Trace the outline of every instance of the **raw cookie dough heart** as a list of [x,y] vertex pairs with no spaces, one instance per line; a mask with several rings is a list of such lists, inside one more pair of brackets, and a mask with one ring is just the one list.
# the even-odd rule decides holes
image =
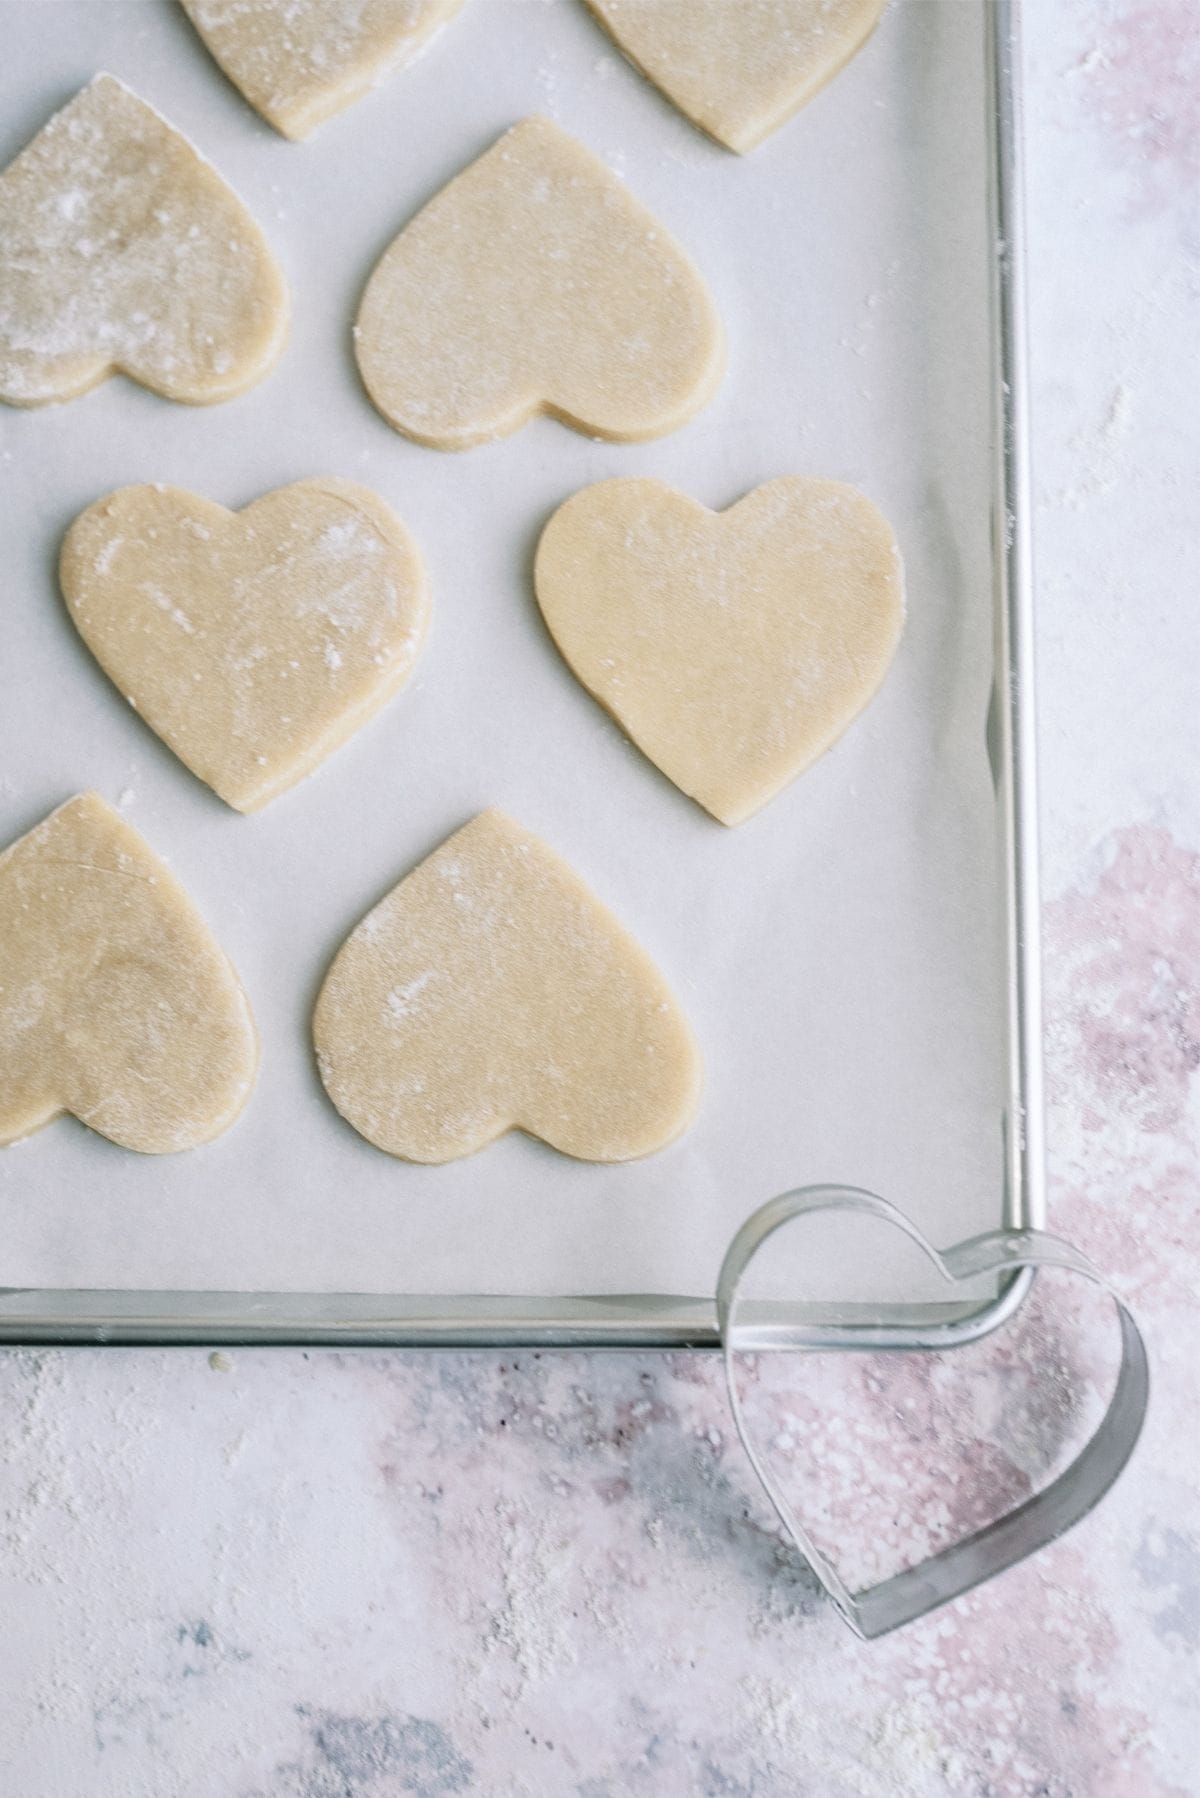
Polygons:
[[285,137],[299,140],[328,118],[353,103],[396,66],[413,59],[435,33],[458,9],[463,0],[301,0],[180,0],[186,12],[221,68],[254,108]]
[[371,399],[396,430],[432,447],[460,448],[509,434],[541,411],[597,437],[630,441],[657,436],[683,424],[711,397],[723,371],[725,339],[706,286],[684,251],[596,157],[546,118],[533,116],[513,127],[427,204],[386,250],[367,283],[355,331],[358,364]]
[[134,830],[92,792],[68,801],[0,855],[0,1144],[16,1142],[66,1111],[117,1144],[146,1153],[165,1153],[194,1147],[223,1133],[241,1112],[254,1082],[259,1052],[251,1012],[238,978],[182,887]]
[[479,815],[418,866],[364,918],[336,955],[318,998],[313,1029],[321,1077],[337,1109],[363,1136],[392,1155],[437,1164],[468,1155],[518,1127],[578,1159],[612,1163],[651,1153],[672,1140],[689,1123],[698,1099],[702,1069],[691,1032],[655,965],[565,863],[531,834],[494,809]]
[[695,123],[733,151],[748,152],[793,115],[845,66],[868,39],[885,10],[886,0],[686,0],[586,0],[625,55]]
[[288,304],[283,278],[260,232],[240,200],[182,136],[111,75],[100,74],[55,115],[0,176],[0,400],[20,406],[70,399],[117,371],[170,399],[206,404],[232,397],[258,381],[276,361],[286,334]]
[[856,489],[831,481],[785,477],[765,483],[720,514],[654,479],[614,479],[585,488],[560,507],[543,531],[534,566],[538,602],[557,645],[576,676],[670,779],[725,824],[737,824],[759,808],[830,746],[879,689],[895,651],[903,622],[903,569],[892,531],[878,510]]
[[123,488],[90,506],[69,528],[60,558],[60,580],[74,624],[112,681],[186,765],[238,811],[254,811],[302,778],[383,705],[408,680],[425,633],[429,603],[421,560],[405,529],[381,499],[357,484],[331,478],[302,481],[273,491],[237,513],[187,491],[146,485]]

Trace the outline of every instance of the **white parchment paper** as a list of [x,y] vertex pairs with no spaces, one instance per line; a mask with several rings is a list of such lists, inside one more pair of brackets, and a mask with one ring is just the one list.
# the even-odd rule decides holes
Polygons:
[[[424,57],[300,146],[278,138],[225,81],[178,9],[164,0],[0,0],[0,157],[5,161],[98,68],[115,72],[192,139],[247,201],[286,267],[295,309],[290,347],[271,378],[239,400],[205,410],[170,405],[118,378],[70,405],[0,415],[0,840],[8,842],[74,791],[91,785],[120,807],[185,883],[243,976],[263,1039],[262,1076],[245,1118],[217,1144],[173,1158],[138,1158],[64,1119],[0,1156],[0,1283],[485,1293],[712,1292],[722,1248],[748,1210],[784,1187],[818,1180],[862,1183],[897,1201],[942,1243],[1001,1221],[1003,1064],[998,852],[984,735],[991,676],[990,445],[982,32],[976,0],[900,0],[864,52],[799,118],[745,160],[709,144],[618,56],[579,0],[471,0]],[[707,1092],[697,1123],[677,1145],[647,1162],[608,1169],[575,1164],[520,1135],[440,1170],[395,1163],[359,1139],[328,1105],[313,1068],[308,1027],[314,995],[333,951],[365,910],[446,835],[487,804],[502,805],[565,855],[654,954],[689,1011],[707,1058]],[[531,551],[550,512],[581,485],[614,474],[657,474],[720,508],[765,478],[793,471],[857,483],[894,521],[906,558],[910,622],[886,690],[834,751],[752,822],[726,831],[666,782],[576,684],[542,628],[530,588]],[[54,580],[59,539],[76,512],[112,487],[148,479],[183,485],[236,508],[282,482],[328,472],[364,481],[393,505],[420,541],[434,584],[432,637],[413,685],[311,779],[252,819],[231,812],[171,757],[94,665],[69,623]],[[717,399],[682,433],[641,447],[598,444],[545,420],[500,443],[453,457],[408,444],[377,417],[358,384],[348,333],[363,283],[382,249],[425,199],[515,119],[546,111],[602,155],[689,249],[709,280],[729,332],[730,370]],[[912,1269],[843,1252],[816,1266],[810,1289],[841,1298],[912,1293]]]

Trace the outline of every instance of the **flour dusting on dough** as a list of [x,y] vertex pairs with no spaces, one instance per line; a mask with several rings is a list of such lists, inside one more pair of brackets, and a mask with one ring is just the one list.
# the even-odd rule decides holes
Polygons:
[[114,77],[100,74],[52,119],[0,176],[0,400],[28,405],[73,397],[117,369],[169,398],[206,403],[235,395],[265,374],[283,346],[288,300],[280,271],[243,204],[183,137]]
[[537,597],[551,634],[576,675],[665,774],[726,824],[741,822],[830,747],[879,689],[897,647],[904,616],[903,568],[891,528],[864,495],[839,483],[786,476],[764,484],[718,515],[656,479],[612,479],[583,490],[562,505],[543,532],[534,567]]
[[184,7],[215,58],[252,105],[284,135],[300,139],[397,68],[413,61],[460,6],[463,0],[181,0]]
[[660,435],[686,422],[713,395],[724,368],[724,337],[710,294],[689,258],[598,158],[545,117],[530,117],[518,124],[430,200],[384,252],[367,285],[357,323],[354,347],[367,391],[385,418],[414,440],[442,448],[460,448],[508,434],[542,411],[602,439],[637,440]]
[[730,149],[750,151],[812,98],[861,48],[883,15],[886,0],[587,0],[627,56],[693,121]]
[[656,967],[571,870],[534,837],[498,812],[478,816],[429,857],[369,913],[340,949],[321,990],[313,1023],[321,1077],[339,1111],[368,1139],[394,1155],[435,1164],[475,1151],[516,1126],[574,1156],[599,1161],[624,1160],[662,1147],[685,1126],[697,1102],[701,1067],[691,1032]]
[[393,987],[387,995],[387,1014],[390,1022],[397,1023],[414,1015],[420,1008],[421,996],[429,985],[438,977],[435,970],[427,969],[401,986]]
[[69,801],[0,855],[0,1144],[19,1140],[66,1111],[119,1144],[152,1154],[194,1147],[225,1131],[241,1111],[253,1083],[259,1053],[249,1006],[234,971],[177,881],[128,824],[93,793]]
[[238,513],[177,490],[147,486],[123,489],[90,506],[71,526],[61,557],[61,580],[76,626],[110,677],[135,700],[142,716],[186,763],[234,807],[251,811],[296,782],[378,709],[407,680],[424,639],[429,601],[420,555],[400,523],[378,497],[356,484],[325,478],[275,490]]

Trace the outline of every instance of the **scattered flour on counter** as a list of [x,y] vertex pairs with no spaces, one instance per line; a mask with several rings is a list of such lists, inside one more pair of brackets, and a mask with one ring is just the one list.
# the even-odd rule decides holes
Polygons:
[[1134,396],[1126,384],[1119,382],[1112,390],[1103,414],[1095,425],[1076,432],[1068,445],[1077,457],[1077,472],[1067,484],[1048,496],[1042,503],[1076,511],[1114,491],[1122,480],[1124,451],[1134,412]]
[[578,1660],[576,1641],[565,1600],[573,1584],[576,1560],[568,1533],[553,1542],[547,1525],[523,1503],[512,1499],[497,1504],[494,1511],[501,1561],[503,1599],[494,1616],[489,1644],[507,1649],[513,1658],[519,1683],[516,1697],[520,1697],[528,1688],[571,1668]]

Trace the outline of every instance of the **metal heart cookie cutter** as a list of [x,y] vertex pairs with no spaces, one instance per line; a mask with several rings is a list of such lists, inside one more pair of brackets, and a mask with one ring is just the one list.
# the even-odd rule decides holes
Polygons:
[[[1148,1406],[1149,1374],[1144,1341],[1132,1314],[1106,1278],[1075,1247],[1039,1230],[1002,1229],[938,1250],[894,1204],[861,1189],[837,1186],[811,1186],[780,1195],[754,1212],[741,1227],[726,1252],[717,1284],[717,1316],[731,1411],[743,1447],[784,1528],[851,1629],[862,1639],[872,1639],[913,1621],[1021,1561],[1064,1533],[1098,1503],[1122,1471],[1138,1440]],[[865,1353],[878,1347],[828,1325],[789,1327],[785,1345],[737,1321],[744,1277],[761,1248],[774,1233],[793,1219],[822,1212],[837,1212],[877,1218],[903,1232],[950,1287],[983,1276],[1049,1268],[1080,1277],[1102,1289],[1113,1302],[1120,1328],[1121,1361],[1108,1406],[1096,1429],[1069,1465],[1041,1490],[977,1531],[874,1585],[852,1592],[797,1516],[750,1432],[734,1376],[738,1354],[765,1348]]]

